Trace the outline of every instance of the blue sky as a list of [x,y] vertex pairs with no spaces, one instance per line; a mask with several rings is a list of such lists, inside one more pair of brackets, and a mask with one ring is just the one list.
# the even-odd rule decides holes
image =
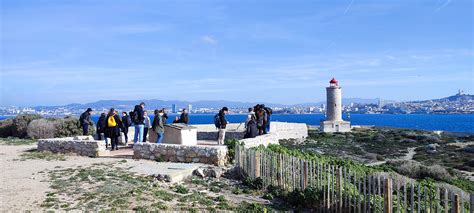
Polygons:
[[94,1],[1,0],[0,59],[1,105],[52,105],[89,102],[106,99],[130,100],[134,99],[259,101],[290,104],[325,100],[325,87],[334,75],[341,83],[344,97],[379,98],[394,100],[415,100],[445,97],[462,89],[470,93],[474,92],[473,9],[473,0],[425,0],[362,1],[354,0],[318,1],[314,0],[260,1],[124,1],[118,0]]

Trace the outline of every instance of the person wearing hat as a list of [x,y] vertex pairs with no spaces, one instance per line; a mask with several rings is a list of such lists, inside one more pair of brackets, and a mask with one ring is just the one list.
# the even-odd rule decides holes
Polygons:
[[82,127],[83,131],[83,135],[88,135],[89,126],[93,126],[93,122],[91,118],[91,117],[93,110],[90,108],[89,108],[84,112],[82,113],[79,119],[81,127]]
[[218,116],[219,114],[219,119],[218,136],[218,145],[223,145],[224,143],[226,130],[226,126],[228,123],[225,117],[225,116],[228,112],[229,111],[227,107],[224,107],[219,111]]

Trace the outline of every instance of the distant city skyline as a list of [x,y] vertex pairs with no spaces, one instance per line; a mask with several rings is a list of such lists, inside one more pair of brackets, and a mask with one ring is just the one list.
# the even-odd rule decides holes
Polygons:
[[126,100],[149,99],[194,101],[203,100],[220,100],[290,104],[325,101],[325,88],[333,76],[341,83],[343,98],[379,98],[387,100],[404,101],[435,99],[453,95],[460,89],[470,94],[474,92],[473,2],[468,0],[452,1],[356,1],[184,1],[176,2],[154,1],[93,1],[69,2],[61,1],[5,0],[0,2],[0,51],[0,105],[34,106],[92,102],[100,100]]

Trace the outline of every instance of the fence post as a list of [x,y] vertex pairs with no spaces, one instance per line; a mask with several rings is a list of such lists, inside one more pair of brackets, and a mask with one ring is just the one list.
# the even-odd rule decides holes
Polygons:
[[470,194],[470,211],[471,213],[474,212],[474,194]]
[[308,174],[309,174],[308,170],[309,170],[308,166],[308,162],[305,160],[303,161],[304,169],[304,185],[303,190],[307,188],[308,186]]
[[342,212],[342,206],[343,202],[342,193],[342,177],[343,179],[342,167],[340,167],[338,168],[337,179],[337,195],[339,203],[338,204],[339,211],[337,212]]
[[261,152],[257,151],[255,153],[255,178],[257,178],[261,176],[260,173],[260,165],[261,167],[260,160],[260,153]]
[[454,204],[453,202],[454,213],[461,213],[460,204],[460,196],[457,194],[455,194],[454,197]]
[[385,200],[384,204],[385,213],[392,213],[392,179],[387,177],[385,187],[384,193],[385,191]]

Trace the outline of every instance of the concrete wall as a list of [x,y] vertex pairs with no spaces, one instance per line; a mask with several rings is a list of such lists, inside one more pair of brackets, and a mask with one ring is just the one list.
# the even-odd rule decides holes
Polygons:
[[[292,139],[290,138],[297,139],[306,138],[308,134],[308,129],[306,124],[298,123],[276,122],[271,122],[270,127],[270,133],[275,133],[278,139]],[[192,125],[197,127],[197,140],[217,140],[218,134],[217,130],[214,125]],[[239,140],[244,138],[245,127],[243,124],[239,126],[239,124],[229,124],[226,133],[226,139],[237,139]]]
[[197,163],[212,164],[218,166],[224,166],[226,162],[226,156],[228,151],[226,146],[202,146],[198,145],[194,146],[167,144],[141,143],[139,144],[135,144],[133,148],[134,154],[135,159],[146,159],[162,161],[178,162],[189,163]]
[[83,156],[96,157],[108,151],[106,151],[105,143],[102,141],[95,141],[92,137],[88,136],[75,136],[77,137],[60,138],[46,139],[42,139],[38,140],[38,144],[37,147],[39,151],[49,151],[55,153],[72,153]]

